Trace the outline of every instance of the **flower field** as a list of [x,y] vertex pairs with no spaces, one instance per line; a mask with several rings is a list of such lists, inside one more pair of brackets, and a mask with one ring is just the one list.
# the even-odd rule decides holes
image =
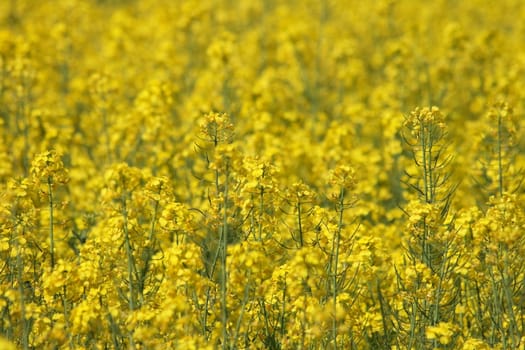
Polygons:
[[0,349],[525,349],[525,66],[525,4],[520,0],[419,1],[295,0],[228,1],[84,0],[3,0],[0,9]]

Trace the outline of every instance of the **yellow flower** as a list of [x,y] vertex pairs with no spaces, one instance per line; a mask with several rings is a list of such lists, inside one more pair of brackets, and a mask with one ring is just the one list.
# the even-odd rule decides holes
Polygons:
[[441,322],[435,326],[431,326],[427,327],[426,332],[426,336],[428,340],[437,339],[441,344],[445,345],[449,344],[456,333],[456,328],[453,324],[446,322]]
[[16,350],[16,348],[15,344],[9,341],[2,337],[0,337],[0,348],[6,350]]
[[346,190],[350,191],[354,189],[356,185],[356,175],[354,169],[347,165],[338,165],[335,169],[330,171],[330,175],[329,182],[333,185],[335,185]]
[[54,150],[41,153],[35,156],[32,162],[31,167],[31,173],[34,178],[39,183],[41,179],[45,179],[45,182],[50,181],[53,183],[57,183],[64,184],[69,181],[68,172],[65,168],[63,163],[60,157]]
[[486,350],[493,349],[490,345],[486,343],[479,339],[472,339],[472,338],[466,340],[461,348],[463,350]]
[[220,143],[226,142],[227,143],[231,141],[233,136],[233,125],[230,121],[229,116],[225,113],[209,112],[211,113],[206,114],[201,122],[200,126],[201,130],[201,137],[206,140],[212,142],[215,147]]

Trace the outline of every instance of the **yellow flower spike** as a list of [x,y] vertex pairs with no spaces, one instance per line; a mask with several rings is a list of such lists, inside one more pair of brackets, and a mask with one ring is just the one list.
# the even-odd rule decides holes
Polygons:
[[341,165],[330,171],[330,176],[329,180],[331,184],[350,191],[353,190],[356,184],[356,177],[355,170],[349,166],[345,165]]
[[225,113],[209,112],[211,113],[206,114],[200,124],[200,137],[205,140],[211,142],[215,147],[220,143],[227,143],[231,142],[233,135],[233,125],[230,121],[229,116]]
[[165,201],[170,199],[173,195],[173,190],[170,182],[168,178],[164,176],[160,177],[152,177],[146,182],[145,187],[145,195],[154,201],[158,201],[163,200]]
[[52,150],[41,153],[35,156],[32,162],[31,167],[31,173],[35,181],[40,182],[43,178],[46,183],[50,179],[54,183],[64,184],[69,181],[68,172],[65,168],[60,156],[58,153]]

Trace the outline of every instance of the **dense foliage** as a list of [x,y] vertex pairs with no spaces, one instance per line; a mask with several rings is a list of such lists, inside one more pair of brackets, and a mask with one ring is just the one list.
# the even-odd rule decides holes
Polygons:
[[525,4],[520,0],[419,1],[267,0],[256,1],[56,0],[4,0],[0,5],[0,347],[30,349],[525,349],[525,193],[523,189],[525,80]]

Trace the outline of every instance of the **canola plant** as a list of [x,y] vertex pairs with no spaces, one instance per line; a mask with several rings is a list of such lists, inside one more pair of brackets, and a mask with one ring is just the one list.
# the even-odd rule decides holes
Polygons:
[[9,349],[525,349],[525,192],[524,188],[525,4],[518,0],[485,1],[343,0],[174,1],[160,0],[4,0],[0,4],[0,347]]

